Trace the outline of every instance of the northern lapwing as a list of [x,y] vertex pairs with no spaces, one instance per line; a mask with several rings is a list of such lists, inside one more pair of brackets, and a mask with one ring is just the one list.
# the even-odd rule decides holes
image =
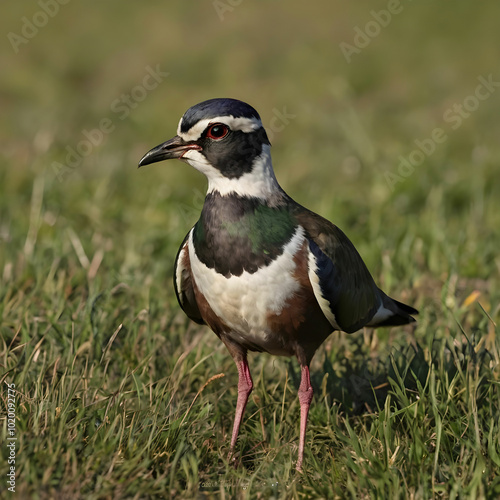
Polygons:
[[315,351],[335,329],[350,333],[365,327],[394,326],[412,323],[417,310],[391,298],[378,288],[358,252],[343,232],[329,221],[300,205],[287,195],[277,182],[272,166],[269,140],[257,111],[241,100],[218,98],[202,102],[188,109],[179,122],[176,136],[149,151],[140,161],[139,166],[170,159],[178,159],[188,163],[208,177],[208,188],[200,218],[182,242],[175,261],[174,287],[179,304],[189,318],[197,323],[208,325],[223,342],[236,363],[239,378],[237,403],[231,442],[231,453],[235,447],[242,418],[253,384],[247,360],[247,351],[256,351],[285,356],[296,356],[301,367],[301,381],[298,391],[300,406],[300,435],[296,469],[300,471],[302,466],[308,413],[313,394],[308,368]]

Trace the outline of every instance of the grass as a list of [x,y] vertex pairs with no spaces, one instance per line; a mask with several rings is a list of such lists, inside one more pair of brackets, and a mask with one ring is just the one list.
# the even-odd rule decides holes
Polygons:
[[[21,498],[389,498],[498,498],[500,494],[500,343],[497,326],[500,314],[499,258],[500,196],[497,116],[500,110],[500,94],[496,89],[454,129],[444,114],[476,92],[480,75],[500,82],[495,45],[491,39],[500,7],[457,2],[452,11],[446,6],[411,2],[348,64],[338,46],[342,41],[353,43],[354,26],[365,27],[375,6],[366,1],[352,5],[242,2],[220,20],[213,4],[166,6],[161,1],[135,6],[111,1],[97,7],[70,1],[15,53],[9,43],[0,58],[2,65],[0,130],[4,139],[0,173],[0,373],[2,405],[7,405],[7,382],[16,384],[16,497]],[[352,239],[383,290],[421,310],[417,327],[333,334],[313,359],[312,380],[315,393],[310,415],[303,476],[294,471],[298,440],[297,361],[257,354],[249,356],[255,387],[248,405],[238,444],[239,467],[227,462],[228,445],[236,399],[237,370],[223,346],[209,330],[189,323],[177,306],[172,286],[173,261],[180,242],[197,218],[204,198],[204,178],[178,161],[136,170],[137,161],[149,148],[172,136],[179,118],[188,106],[212,96],[240,97],[256,106],[272,135],[274,167],[282,186],[298,201],[336,222]],[[385,174],[398,172],[398,164],[439,126],[448,136],[414,171],[391,188]],[[21,32],[23,15],[31,19],[41,8],[38,3],[19,2],[3,10],[2,33]],[[59,170],[68,155],[105,118],[114,126],[71,168]],[[170,74],[144,96],[139,89],[149,69],[157,67]],[[7,473],[7,418],[1,413],[0,477]],[[127,93],[136,96],[121,114],[111,104]],[[0,498],[13,497],[2,483]]]

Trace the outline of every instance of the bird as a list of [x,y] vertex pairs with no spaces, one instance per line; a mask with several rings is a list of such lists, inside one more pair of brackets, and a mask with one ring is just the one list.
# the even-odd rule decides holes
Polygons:
[[230,457],[234,452],[244,412],[253,384],[247,358],[248,351],[264,352],[274,355],[298,358],[301,378],[298,393],[300,412],[299,442],[296,470],[302,472],[308,415],[313,395],[309,366],[316,351],[333,331],[355,332],[363,327],[391,327],[415,322],[416,309],[391,298],[378,288],[357,250],[342,230],[326,219],[295,202],[279,185],[273,169],[269,139],[258,112],[249,104],[233,98],[214,98],[199,103],[188,109],[180,119],[175,136],[150,150],[140,160],[139,167],[165,160],[177,159],[187,163],[205,175],[209,183],[200,218],[183,239],[175,260],[173,281],[177,299],[182,310],[195,323],[209,326],[224,344],[235,362],[238,373],[238,393],[230,446]]

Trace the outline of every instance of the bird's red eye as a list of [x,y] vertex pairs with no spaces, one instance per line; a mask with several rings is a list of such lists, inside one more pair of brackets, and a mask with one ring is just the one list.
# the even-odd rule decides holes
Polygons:
[[208,128],[206,136],[209,138],[216,140],[220,140],[228,134],[229,130],[227,126],[223,124],[218,123],[212,125]]

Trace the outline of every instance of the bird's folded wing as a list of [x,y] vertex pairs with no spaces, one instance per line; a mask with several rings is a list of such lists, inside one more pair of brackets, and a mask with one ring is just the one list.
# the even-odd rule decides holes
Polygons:
[[184,239],[177,254],[174,266],[174,286],[177,299],[182,309],[189,318],[199,324],[204,324],[205,322],[202,317],[195,298],[193,279],[190,270],[190,263],[188,247],[188,242],[191,230]]
[[354,246],[343,232],[331,222],[301,206],[297,206],[294,211],[296,219],[304,228],[309,241],[309,276],[316,297],[325,315],[334,328],[350,333],[359,329],[369,322],[381,305],[381,298],[377,287],[372,277]]

